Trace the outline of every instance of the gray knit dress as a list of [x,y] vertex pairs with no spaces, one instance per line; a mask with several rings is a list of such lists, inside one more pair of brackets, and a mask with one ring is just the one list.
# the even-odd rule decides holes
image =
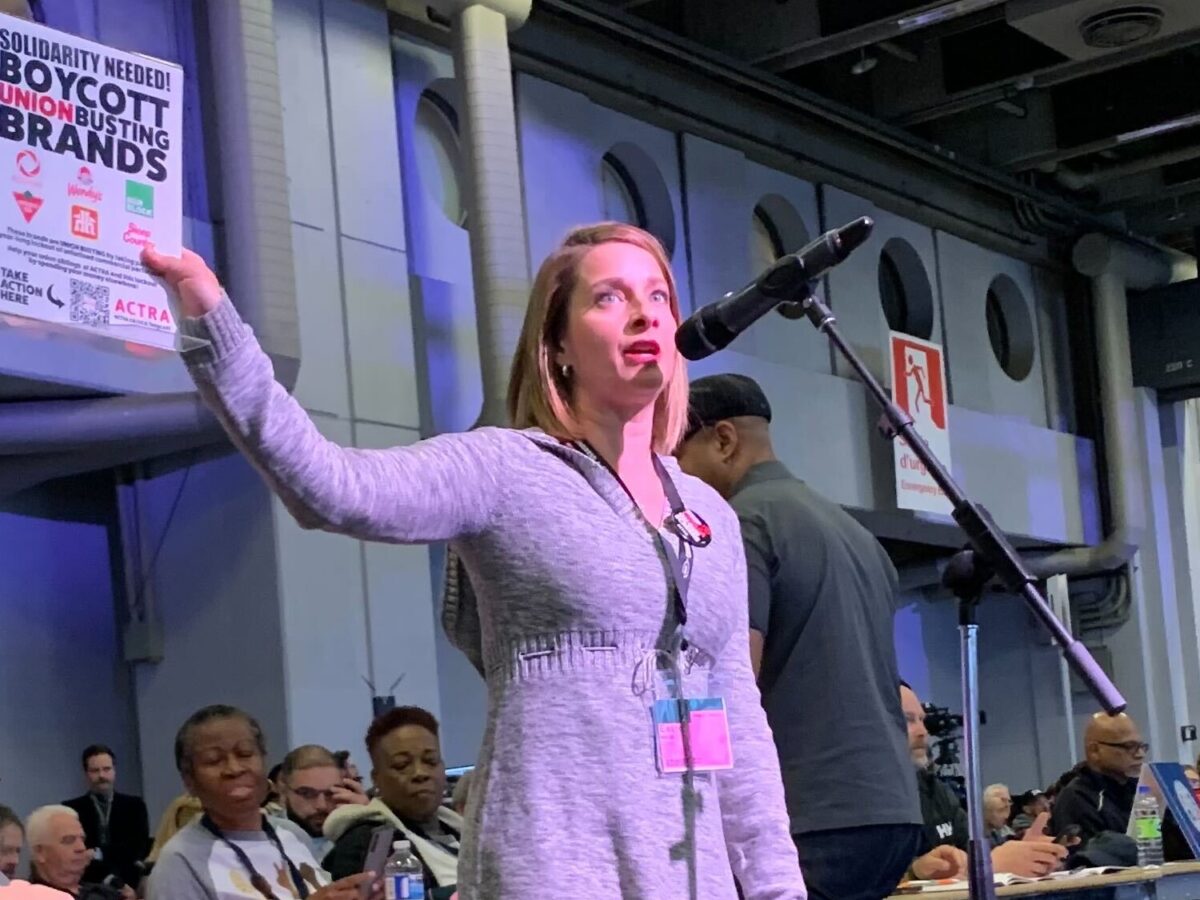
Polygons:
[[228,299],[204,318],[183,320],[182,329],[212,343],[187,354],[186,362],[205,400],[301,525],[370,540],[403,543],[450,541],[452,554],[443,620],[450,636],[486,678],[489,702],[485,735],[468,810],[459,874],[461,900],[532,900],[539,897],[638,900],[735,900],[735,875],[747,900],[806,897],[787,823],[777,756],[749,664],[745,562],[737,518],[717,493],[662,458],[686,505],[710,523],[714,540],[694,553],[687,605],[685,679],[693,692],[725,698],[735,767],[718,773],[660,775],[656,769],[647,695],[640,692],[648,654],[667,645],[676,628],[667,561],[656,538],[613,475],[586,455],[536,430],[482,429],[383,451],[344,448],[323,439],[302,408],[274,381],[271,363]]

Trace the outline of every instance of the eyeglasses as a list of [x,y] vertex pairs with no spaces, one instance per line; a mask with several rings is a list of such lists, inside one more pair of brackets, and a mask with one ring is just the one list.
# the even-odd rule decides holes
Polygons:
[[332,789],[320,790],[308,787],[299,787],[290,789],[292,793],[309,802],[313,802],[322,797],[332,803],[334,800],[334,792]]
[[1099,741],[1101,745],[1123,750],[1130,754],[1136,754],[1138,753],[1147,754],[1150,748],[1150,744],[1145,742],[1131,741],[1119,743]]

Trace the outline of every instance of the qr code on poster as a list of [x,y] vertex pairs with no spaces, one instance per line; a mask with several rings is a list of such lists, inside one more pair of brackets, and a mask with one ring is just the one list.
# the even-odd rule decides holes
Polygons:
[[109,308],[110,292],[109,287],[70,278],[70,320],[75,323],[91,326],[109,325]]

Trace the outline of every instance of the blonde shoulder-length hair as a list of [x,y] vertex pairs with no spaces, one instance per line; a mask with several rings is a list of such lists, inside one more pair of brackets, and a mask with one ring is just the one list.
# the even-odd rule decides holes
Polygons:
[[[584,256],[596,245],[613,242],[626,243],[647,251],[655,258],[669,287],[671,312],[677,326],[681,319],[676,285],[664,247],[654,236],[640,228],[623,223],[605,222],[574,228],[542,264],[535,279],[510,373],[507,397],[508,413],[514,428],[538,427],[552,436],[569,439],[582,438],[581,426],[572,408],[570,383],[554,362],[566,330],[570,297],[577,283],[579,267]],[[663,455],[673,452],[686,429],[688,410],[688,385],[685,360],[677,354],[673,371],[665,373],[665,383],[655,403],[651,449]]]

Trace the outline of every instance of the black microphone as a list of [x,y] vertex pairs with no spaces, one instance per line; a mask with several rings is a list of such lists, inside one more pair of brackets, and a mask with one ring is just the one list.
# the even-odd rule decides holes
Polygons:
[[765,272],[748,285],[700,309],[682,323],[676,334],[676,345],[680,353],[689,360],[702,359],[724,348],[752,324],[779,304],[795,299],[804,286],[844,260],[868,238],[875,224],[869,217],[861,217],[840,228],[828,231],[799,251],[782,257]]

